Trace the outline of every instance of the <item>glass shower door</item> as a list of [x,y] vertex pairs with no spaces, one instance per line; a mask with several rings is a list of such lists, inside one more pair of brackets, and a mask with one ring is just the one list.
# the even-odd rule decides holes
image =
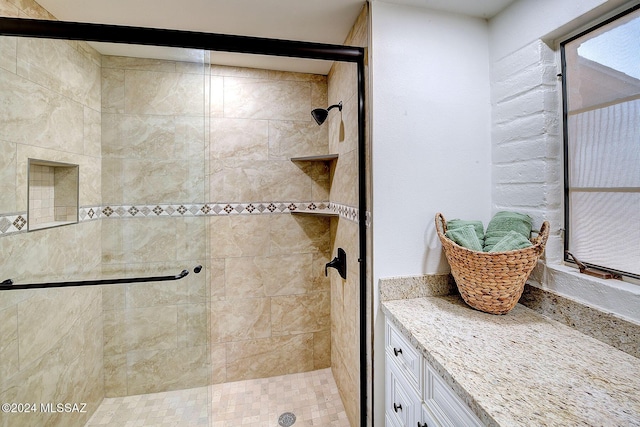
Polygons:
[[[180,395],[162,397],[171,408],[186,398],[182,408],[200,405],[188,414],[183,408],[173,412],[179,425],[209,425],[210,385],[208,223],[203,217],[206,207],[208,56],[200,51],[17,37],[0,37],[0,93],[0,254],[0,280],[15,288],[0,291],[0,401],[7,404],[0,415],[0,426],[84,426],[94,416],[132,416],[130,408],[118,413],[113,398],[153,401],[160,398],[156,393],[186,390]],[[77,222],[55,220],[71,195],[77,200]],[[177,280],[100,285],[101,281],[171,276]],[[73,167],[77,174],[76,189],[60,183],[61,174]],[[80,281],[89,281],[88,286],[57,286]],[[149,419],[165,414],[159,405]],[[52,217],[55,226],[42,227]],[[16,289],[33,284],[37,289]]]

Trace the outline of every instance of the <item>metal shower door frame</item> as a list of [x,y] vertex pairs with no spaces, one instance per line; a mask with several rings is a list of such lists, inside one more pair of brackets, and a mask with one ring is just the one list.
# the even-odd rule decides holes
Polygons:
[[358,177],[359,279],[360,390],[360,427],[366,427],[368,390],[367,385],[367,294],[366,199],[365,79],[365,67],[366,53],[364,48],[329,44],[221,34],[149,28],[100,24],[0,17],[0,35],[22,37],[46,38],[55,39],[163,46],[228,52],[357,63],[358,111]]

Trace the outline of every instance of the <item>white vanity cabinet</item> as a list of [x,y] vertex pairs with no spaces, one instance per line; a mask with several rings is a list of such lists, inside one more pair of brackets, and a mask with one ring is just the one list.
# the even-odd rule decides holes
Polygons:
[[387,319],[385,330],[386,365],[385,384],[385,415],[387,427],[467,427],[482,426],[481,422],[476,417],[427,362],[421,354],[411,345],[406,337],[394,326]]

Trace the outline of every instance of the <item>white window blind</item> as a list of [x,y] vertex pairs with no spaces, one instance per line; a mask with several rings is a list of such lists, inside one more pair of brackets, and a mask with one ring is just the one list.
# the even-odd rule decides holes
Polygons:
[[582,262],[633,275],[640,275],[640,11],[635,10],[563,44],[563,61],[564,69],[566,165],[567,169],[567,230],[565,246]]

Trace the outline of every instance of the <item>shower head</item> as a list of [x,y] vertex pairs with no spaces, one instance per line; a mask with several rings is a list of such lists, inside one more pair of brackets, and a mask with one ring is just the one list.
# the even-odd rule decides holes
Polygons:
[[335,104],[331,106],[326,109],[319,108],[312,110],[311,114],[314,119],[318,125],[319,125],[323,124],[327,117],[330,110],[337,107],[341,112],[342,110],[342,103],[341,101],[337,104]]

